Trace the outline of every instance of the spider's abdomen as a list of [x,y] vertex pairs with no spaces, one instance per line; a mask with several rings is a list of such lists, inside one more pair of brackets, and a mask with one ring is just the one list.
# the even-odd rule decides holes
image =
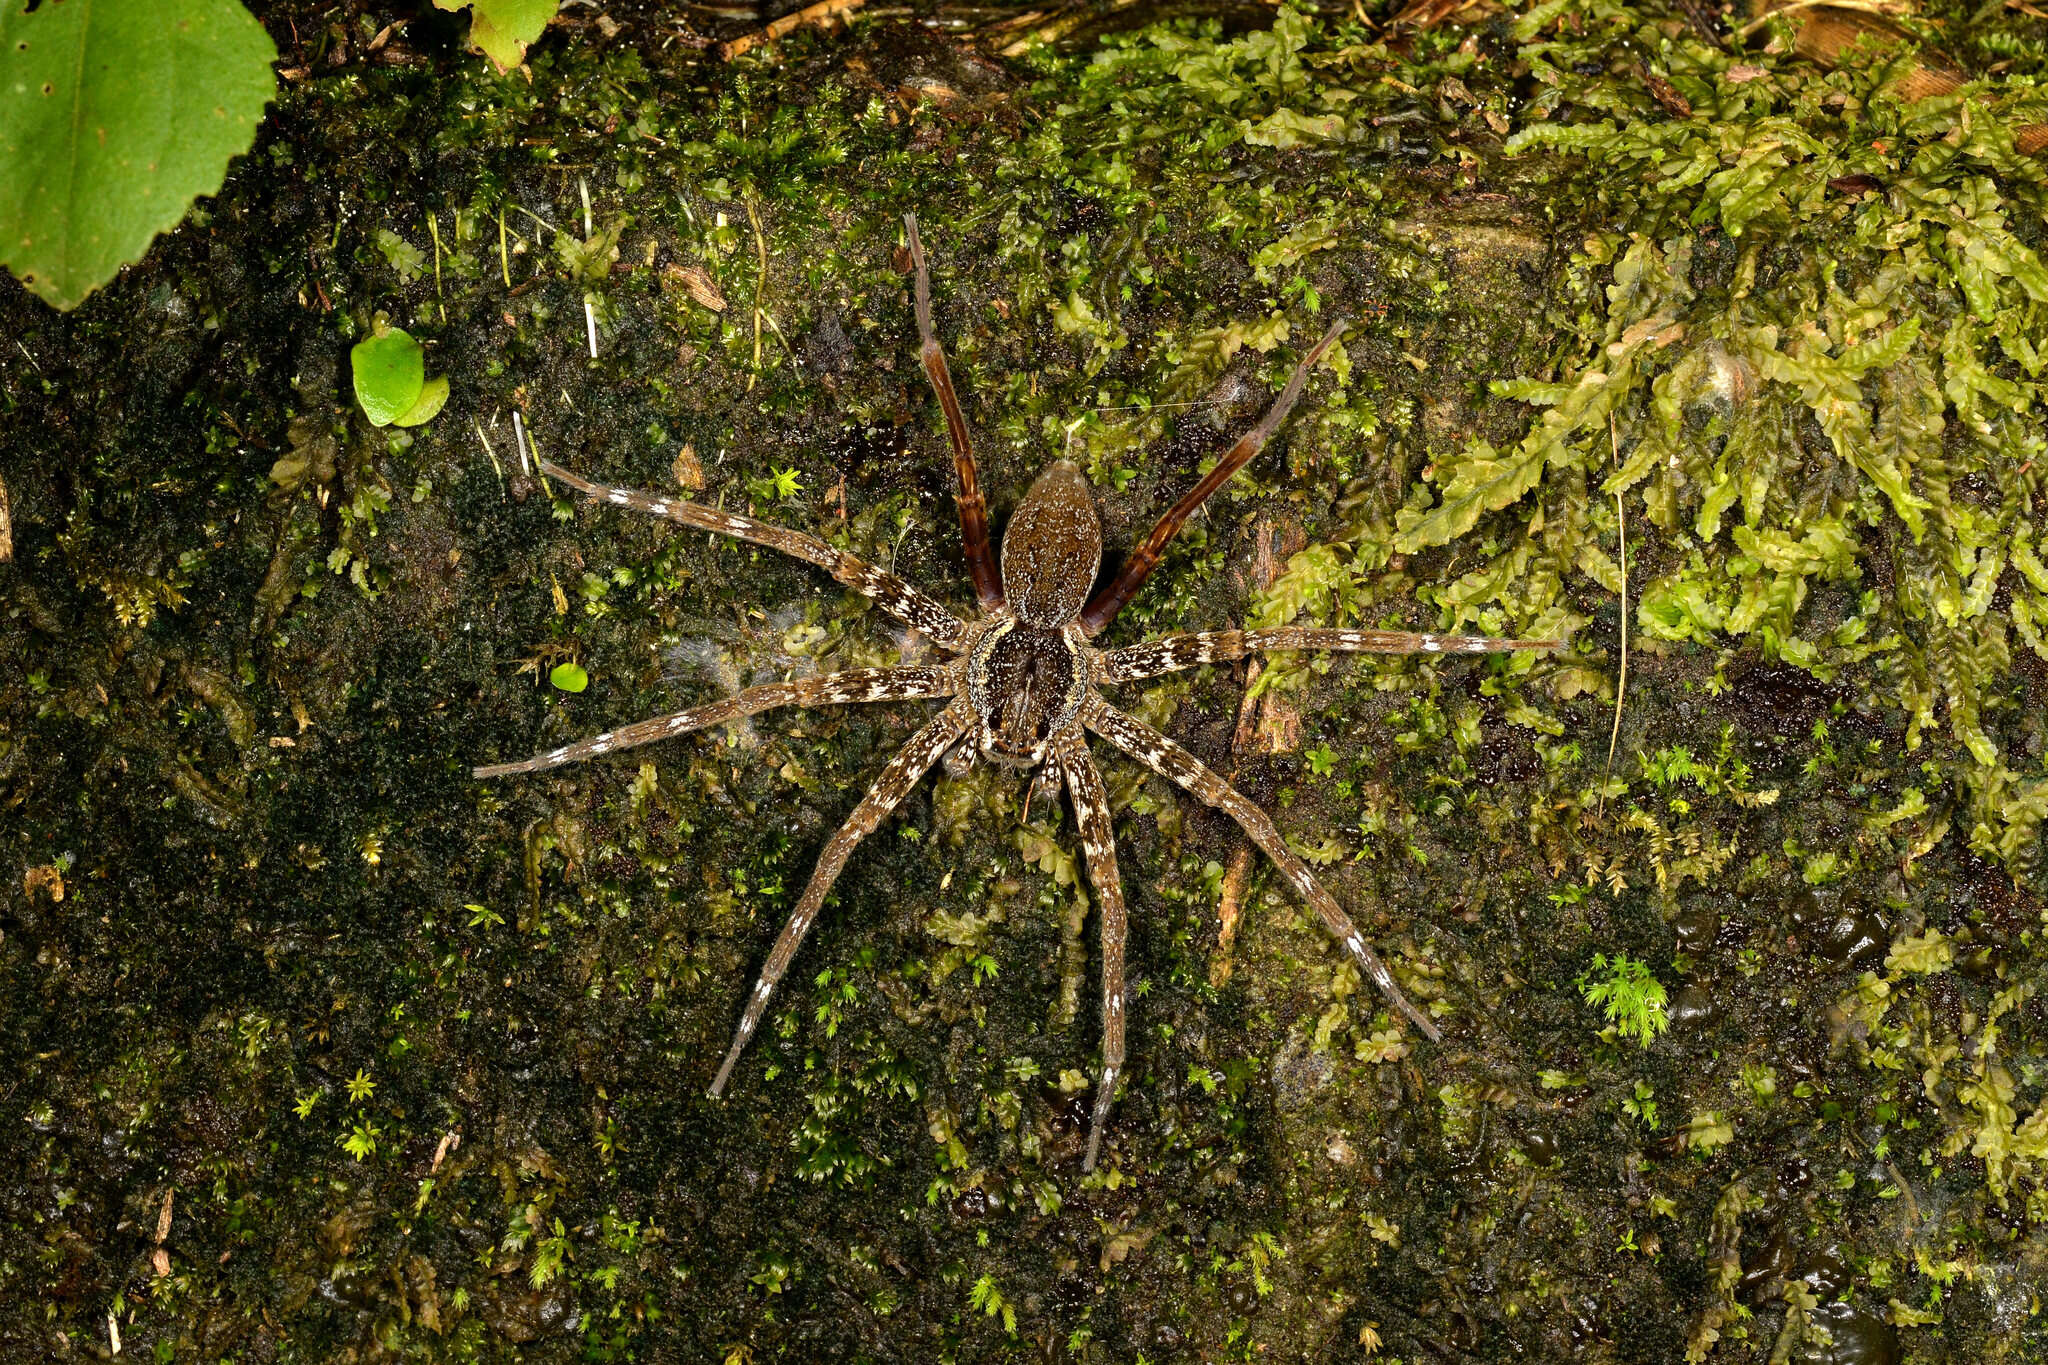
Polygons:
[[1089,484],[1077,465],[1063,459],[1041,473],[1012,517],[1002,543],[1001,573],[1005,602],[1022,624],[1055,629],[1075,617],[1093,589],[1102,551],[1100,522]]
[[1087,692],[1089,673],[1079,648],[1064,629],[1049,629],[1006,620],[989,631],[974,647],[968,662],[968,696],[980,722],[980,748],[995,761],[1030,766],[1042,762],[1049,737],[1072,720]]

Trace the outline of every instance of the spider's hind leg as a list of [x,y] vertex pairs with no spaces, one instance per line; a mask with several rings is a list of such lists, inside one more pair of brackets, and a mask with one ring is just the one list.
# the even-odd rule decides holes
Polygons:
[[804,892],[777,940],[748,999],[732,1045],[708,1092],[719,1098],[736,1063],[763,1018],[774,989],[788,969],[854,848],[886,819],[944,753],[967,729],[972,713],[964,701],[956,700],[909,739],[878,777],[859,805],[822,851]]
[[1390,1003],[1432,1041],[1442,1040],[1438,1026],[1403,994],[1387,967],[1332,896],[1316,881],[1305,862],[1291,850],[1269,816],[1180,745],[1143,723],[1094,697],[1082,714],[1084,725],[1158,775],[1165,777],[1204,803],[1229,815],[1274,864],[1298,896],[1319,913],[1327,929]]
[[785,706],[809,707],[950,696],[956,691],[953,671],[945,666],[912,665],[889,668],[856,670],[753,687],[732,696],[678,712],[641,721],[515,762],[474,767],[472,776],[481,779],[542,771],[669,738]]
[[1083,1169],[1093,1171],[1125,1058],[1125,955],[1127,915],[1114,848],[1113,822],[1107,794],[1078,726],[1066,732],[1058,749],[1059,767],[1064,770],[1075,807],[1090,881],[1100,903],[1100,929],[1102,941],[1103,1066],[1097,1089]]

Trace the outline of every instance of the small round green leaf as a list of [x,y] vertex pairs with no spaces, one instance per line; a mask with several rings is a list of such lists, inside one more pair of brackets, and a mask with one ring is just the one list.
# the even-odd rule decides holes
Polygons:
[[351,355],[356,396],[373,426],[388,426],[409,413],[421,399],[424,386],[424,359],[420,344],[402,329],[389,329],[353,346]]
[[573,662],[565,662],[555,666],[551,671],[549,676],[551,684],[559,690],[570,693],[580,693],[588,687],[589,679],[586,669]]
[[393,419],[393,426],[412,427],[421,425],[430,420],[442,409],[448,397],[449,385],[446,377],[435,377],[425,381],[417,400],[403,415]]

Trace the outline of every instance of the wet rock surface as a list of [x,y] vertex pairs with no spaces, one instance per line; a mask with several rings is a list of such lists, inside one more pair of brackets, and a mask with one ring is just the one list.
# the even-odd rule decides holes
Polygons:
[[[1638,637],[1612,773],[1614,593],[1574,577],[1575,652],[1525,673],[1475,659],[1275,660],[1248,729],[1299,735],[1291,751],[1239,753],[1249,671],[1212,667],[1117,695],[1237,776],[1444,1030],[1440,1046],[1404,1027],[1221,819],[1119,759],[1105,762],[1132,922],[1132,1057],[1096,1175],[1080,1172],[1097,1056],[1095,927],[1074,828],[988,769],[930,783],[856,854],[722,1103],[704,1095],[746,992],[826,839],[925,713],[917,706],[789,712],[534,778],[480,784],[468,771],[766,681],[930,655],[930,649],[806,566],[568,498],[522,467],[511,412],[550,460],[815,532],[967,606],[943,433],[918,364],[898,220],[916,210],[997,524],[1055,454],[1087,466],[1117,550],[1135,541],[1339,310],[1358,321],[1285,434],[1196,525],[1106,644],[1267,617],[1437,630],[1481,543],[1550,583],[1567,571],[1523,518],[1411,556],[1389,548],[1426,471],[1474,432],[1507,450],[1533,418],[1484,382],[1555,371],[1558,337],[1608,297],[1614,264],[1572,254],[1623,211],[1503,153],[1496,118],[1541,95],[1505,24],[1384,38],[1333,14],[1292,66],[1285,46],[1216,54],[1273,26],[1271,11],[1229,8],[1140,48],[1102,38],[1157,13],[1092,11],[1027,59],[991,13],[892,14],[723,66],[704,47],[742,22],[642,5],[570,6],[521,75],[485,71],[440,12],[305,3],[268,15],[294,77],[224,191],[79,312],[58,316],[0,279],[0,457],[15,545],[0,596],[0,1360],[122,1358],[272,1360],[1197,1360],[2018,1362],[2042,1357],[2044,1013],[2037,847],[1969,805],[1936,732],[1889,705],[1890,651],[1824,680],[1783,660]],[[381,317],[423,336],[450,405],[416,432],[371,429],[352,399],[348,354]],[[1618,1038],[1577,984],[1595,952],[1641,960],[1669,991],[1665,1033]],[[1338,72],[1380,100],[1343,144],[1247,140],[1248,111],[1343,115],[1297,94]],[[1984,722],[2019,783],[2039,776],[2042,673],[2019,664]],[[1257,597],[1225,559],[1275,518],[1298,522],[1305,550]],[[1697,288],[1789,266],[1700,228]],[[1546,525],[1613,515],[1579,470],[1546,476]],[[1637,586],[1692,551],[1628,503]],[[1803,458],[1772,476],[1847,505],[1854,482],[1807,482]],[[1815,606],[1837,630],[1856,595],[1839,582]],[[2014,11],[2004,48],[2039,42],[2038,20]],[[567,661],[591,679],[574,695],[547,681]],[[1473,629],[1534,626],[1494,605]],[[1612,521],[1574,543],[1612,556]]]

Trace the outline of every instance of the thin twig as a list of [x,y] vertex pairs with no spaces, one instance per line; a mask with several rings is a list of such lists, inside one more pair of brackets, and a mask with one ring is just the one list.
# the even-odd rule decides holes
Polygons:
[[1777,17],[1788,16],[1798,11],[1817,8],[1844,10],[1891,18],[1902,12],[1899,6],[1879,0],[1873,3],[1868,0],[1791,0],[1769,10],[1736,31],[1737,40],[1745,40]]
[[721,61],[731,61],[759,45],[773,41],[798,27],[808,24],[827,26],[860,8],[866,0],[821,0],[773,21],[762,28],[716,45],[714,52]]
[[[1620,665],[1615,708],[1609,746],[1595,821],[1604,818],[1604,805],[1616,750],[1627,681],[1628,657],[1628,566],[1626,550],[1626,517],[1622,491],[1617,489],[1615,496],[1617,508],[1617,524],[1620,541]],[[1614,417],[1610,412],[1610,438],[1615,465],[1620,466],[1617,434]]]
[[1921,1221],[1921,1213],[1910,1182],[1893,1163],[1887,1160],[1884,1164],[1887,1172],[1891,1177],[1903,1196],[1909,1217],[1913,1226],[1917,1228]]
[[755,201],[750,193],[746,200],[747,210],[756,241],[759,264],[753,311],[753,337],[752,368],[747,387],[750,393],[758,381],[762,352],[761,324],[763,315],[762,304],[768,267],[768,255]]
[[486,436],[479,420],[473,418],[473,424],[480,441],[488,456],[501,483],[501,498],[506,492],[504,472]]
[[515,441],[515,448],[520,460],[522,474],[530,476],[533,471],[529,459],[520,412],[516,408],[513,413],[513,422]]

